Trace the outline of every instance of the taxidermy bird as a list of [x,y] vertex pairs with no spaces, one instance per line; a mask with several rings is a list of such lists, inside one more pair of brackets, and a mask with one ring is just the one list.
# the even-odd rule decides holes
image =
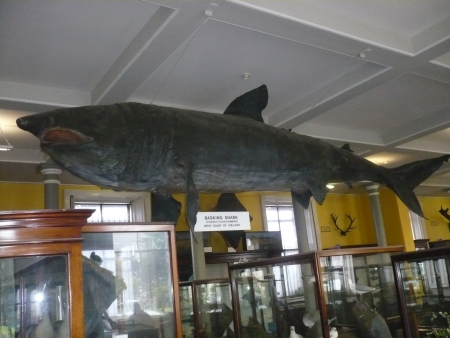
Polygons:
[[337,338],[338,336],[338,332],[336,328],[334,327],[332,327],[329,333],[330,334],[330,338]]
[[90,257],[90,259],[99,265],[101,265],[102,261],[101,257],[95,254],[95,252],[91,252]]
[[320,313],[318,309],[314,314],[312,317],[307,310],[307,313],[306,311],[303,317],[303,322],[305,326],[309,328],[313,327],[315,323],[319,320],[320,320]]
[[295,332],[295,328],[294,326],[290,326],[290,336],[287,338],[305,338],[302,335],[298,334]]
[[375,291],[378,291],[379,289],[372,287],[364,285],[352,283],[354,282],[350,279],[348,280],[349,288],[348,292],[351,296],[352,295],[362,294]]

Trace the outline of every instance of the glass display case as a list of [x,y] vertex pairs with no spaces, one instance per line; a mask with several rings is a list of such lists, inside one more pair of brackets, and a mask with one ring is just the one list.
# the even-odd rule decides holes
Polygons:
[[136,338],[140,337],[155,338],[173,338],[181,335],[178,277],[176,266],[175,233],[173,224],[163,223],[131,223],[123,224],[112,223],[108,224],[89,224],[82,228],[83,244],[82,252],[84,261],[83,270],[84,293],[89,295],[85,301],[85,325],[97,337]]
[[395,337],[401,325],[393,272],[389,255],[403,251],[403,246],[393,247],[373,247],[325,250],[233,265],[229,267],[233,297],[235,328],[238,337],[269,337],[286,338],[298,334],[304,337],[375,337]]
[[230,283],[228,277],[227,279],[218,279],[200,280],[189,282],[180,282],[180,298],[183,333],[183,338],[193,338],[226,337],[230,338],[235,337],[234,331]]
[[82,270],[81,241],[81,228],[93,212],[92,210],[47,210],[16,212],[0,212],[0,337],[10,338],[15,337],[19,338],[32,337],[40,338],[57,337],[84,337],[83,316],[83,290],[78,287],[81,280]]
[[249,231],[244,233],[244,250],[261,250],[282,251],[283,249],[282,245],[281,232],[279,231]]
[[449,330],[446,335],[439,335],[448,337],[450,330],[450,316],[445,317],[439,312],[446,312],[450,315],[450,247],[442,247],[433,249],[405,253],[392,256],[392,262],[395,272],[397,289],[402,316],[404,333],[404,337],[425,337],[434,330],[434,334],[442,330]]

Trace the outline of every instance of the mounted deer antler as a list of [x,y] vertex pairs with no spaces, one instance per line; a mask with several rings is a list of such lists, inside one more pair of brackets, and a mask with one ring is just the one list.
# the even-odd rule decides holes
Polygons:
[[338,216],[334,215],[336,214],[331,214],[331,218],[333,219],[333,222],[336,227],[340,232],[341,236],[346,236],[347,233],[351,230],[356,228],[358,226],[352,227],[352,225],[355,220],[355,218],[352,219],[350,215],[346,213],[346,217],[349,218],[350,222],[350,224],[345,231],[338,227],[337,222]]

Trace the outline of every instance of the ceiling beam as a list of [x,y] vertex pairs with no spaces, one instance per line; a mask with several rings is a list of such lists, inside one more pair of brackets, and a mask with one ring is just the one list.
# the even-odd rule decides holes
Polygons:
[[[450,107],[447,108],[429,115],[419,120],[412,121],[403,125],[398,128],[390,130],[381,135],[382,140],[384,145],[389,146],[397,146],[422,137],[450,127]],[[450,143],[447,148],[450,150]]]
[[208,18],[205,12],[210,2],[198,2],[190,2],[179,9],[174,9],[161,6],[113,65],[105,75],[93,91],[93,104],[106,104],[127,101],[139,87],[146,80],[188,39],[197,31]]

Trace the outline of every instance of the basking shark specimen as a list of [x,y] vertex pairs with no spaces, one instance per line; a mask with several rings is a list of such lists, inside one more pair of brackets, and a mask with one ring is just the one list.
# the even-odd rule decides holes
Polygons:
[[409,209],[423,217],[422,211],[413,189],[437,170],[450,155],[415,162],[392,169],[381,167],[354,154],[347,148],[339,148],[320,140],[264,124],[261,113],[268,103],[267,87],[263,85],[233,100],[223,115],[136,103],[120,103],[111,105],[65,108],[19,118],[16,123],[21,129],[31,132],[40,139],[42,149],[57,163],[82,178],[101,187],[122,191],[147,191],[168,197],[173,193],[186,193],[186,212],[188,224],[194,227],[198,208],[198,192],[233,193],[243,191],[291,191],[294,198],[307,208],[312,195],[320,205],[324,200],[327,192],[326,184],[330,182],[345,182],[350,185],[354,182],[366,180],[386,185],[396,193]]

